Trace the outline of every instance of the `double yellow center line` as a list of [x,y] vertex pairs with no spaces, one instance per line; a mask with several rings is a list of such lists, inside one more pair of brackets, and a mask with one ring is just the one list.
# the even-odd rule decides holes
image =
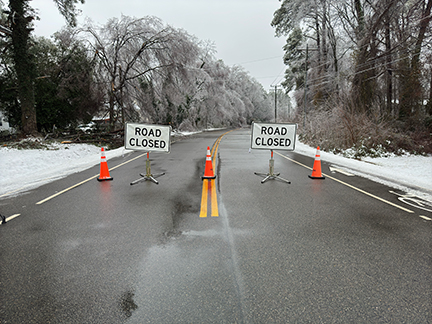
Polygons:
[[[215,179],[204,179],[203,182],[202,193],[200,214],[199,217],[204,218],[208,216],[209,206],[211,211],[210,215],[213,217],[218,217],[219,215],[217,200],[216,187],[216,183]],[[219,145],[224,135],[228,134],[232,130],[223,134],[217,139],[215,143],[212,147],[211,151],[213,170],[216,170],[216,165],[217,153]]]
[[202,194],[201,202],[200,217],[207,217],[208,213],[208,208],[209,200],[208,202],[209,192],[210,194],[210,198],[211,216],[213,217],[217,217],[219,216],[217,200],[216,189],[215,179],[204,179],[203,181]]

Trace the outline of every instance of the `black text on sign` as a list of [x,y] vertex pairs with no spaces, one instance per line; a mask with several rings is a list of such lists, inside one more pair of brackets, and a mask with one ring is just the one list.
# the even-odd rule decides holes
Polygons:
[[125,138],[125,148],[132,150],[158,151],[163,152],[170,152],[170,127],[162,125],[134,124],[127,123],[125,129],[126,129]]
[[279,150],[289,150],[291,151],[295,149],[295,141],[297,125],[295,124],[274,124],[252,123],[251,149],[256,149]]

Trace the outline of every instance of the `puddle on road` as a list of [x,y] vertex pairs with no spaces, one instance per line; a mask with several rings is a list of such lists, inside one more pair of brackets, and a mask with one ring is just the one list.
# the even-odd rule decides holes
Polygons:
[[186,236],[195,237],[208,237],[221,236],[221,232],[214,229],[208,229],[210,230],[198,231],[192,230],[184,232],[185,237]]
[[122,311],[125,315],[128,318],[132,316],[133,311],[135,311],[138,307],[136,303],[135,303],[133,299],[135,294],[133,292],[129,291],[126,291],[122,296],[120,300],[120,306]]
[[[149,322],[171,323],[183,319],[191,319],[191,322],[199,322],[196,316],[198,314],[213,314],[214,308],[210,300],[218,300],[229,305],[236,304],[235,296],[232,283],[230,285],[230,259],[228,254],[223,252],[227,250],[226,245],[221,245],[220,240],[216,238],[208,240],[197,237],[186,239],[190,234],[181,233],[182,239],[174,241],[162,246],[155,246],[149,249],[147,256],[142,260],[134,297],[126,296],[125,300],[131,300],[139,307],[129,313],[127,324],[137,324]],[[216,278],[227,278],[221,282]],[[127,301],[123,305],[128,306]]]

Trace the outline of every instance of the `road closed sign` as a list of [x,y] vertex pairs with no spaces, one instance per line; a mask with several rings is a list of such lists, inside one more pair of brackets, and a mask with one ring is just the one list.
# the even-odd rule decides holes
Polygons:
[[251,149],[255,149],[278,150],[286,150],[293,151],[295,148],[295,144],[297,124],[288,124],[266,123],[252,123]]
[[134,150],[142,150],[154,152],[170,152],[170,137],[171,127],[169,126],[156,125],[142,124],[135,124],[127,123],[125,129],[125,149]]

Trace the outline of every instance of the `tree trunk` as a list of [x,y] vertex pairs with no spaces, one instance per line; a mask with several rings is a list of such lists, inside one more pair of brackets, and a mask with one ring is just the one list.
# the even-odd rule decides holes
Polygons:
[[114,122],[115,124],[114,117],[115,119],[114,112],[114,87],[112,84],[112,90],[111,88],[108,92],[109,100],[109,130],[112,131],[114,130]]
[[414,99],[417,104],[416,106],[420,105],[423,106],[423,101],[422,103],[423,96],[420,78],[421,77],[420,64],[420,58],[421,50],[426,31],[429,24],[432,18],[431,16],[432,0],[428,0],[425,10],[420,21],[420,26],[414,53],[411,64],[412,69],[414,78],[413,83],[417,88],[419,90],[414,92]]
[[421,49],[422,45],[428,25],[432,18],[431,16],[432,0],[429,0],[426,7],[419,24],[419,32],[417,37],[417,41],[415,47],[414,54],[412,60],[412,68],[415,72],[419,70],[419,66]]
[[21,108],[22,118],[22,131],[24,135],[38,135],[37,128],[35,102],[34,91],[35,65],[31,56],[29,53],[29,36],[30,30],[28,27],[28,21],[25,16],[24,18],[26,1],[22,0],[10,0],[10,7],[13,19],[12,26],[12,33],[13,55],[18,82],[18,96]]
[[368,48],[368,44],[370,41],[370,36],[365,35],[365,21],[363,8],[360,0],[354,0],[354,4],[356,15],[357,24],[356,33],[357,47],[355,67],[355,73],[352,82],[352,97],[355,104],[355,109],[360,112],[364,112],[368,110],[371,97],[371,90],[368,86],[368,83],[364,81],[369,78],[370,74],[369,66],[366,64],[369,56]]
[[365,28],[365,21],[363,8],[361,4],[360,0],[354,0],[355,12],[356,10],[357,18],[357,24],[358,26],[356,36],[358,42],[364,37],[363,33]]
[[385,36],[386,54],[387,52],[386,61],[386,89],[387,87],[386,96],[386,107],[387,113],[394,114],[393,109],[393,102],[392,104],[393,99],[392,94],[393,90],[392,77],[392,63],[391,46],[390,23],[389,18],[387,18],[385,24]]
[[419,107],[424,104],[422,102],[422,87],[420,79],[421,75],[420,66],[420,59],[421,49],[427,28],[432,18],[431,16],[432,0],[428,0],[427,4],[425,8],[419,23],[419,31],[416,38],[417,40],[414,48],[414,52],[411,61],[409,74],[407,75],[407,79],[402,85],[401,108],[399,112],[399,118],[405,121],[419,112]]
[[432,69],[431,71],[431,76],[429,88],[429,96],[427,108],[427,113],[432,116]]
[[326,0],[321,0],[323,8],[322,19],[322,59],[323,63],[322,70],[325,75],[327,73],[328,63],[328,58],[327,37],[327,29],[328,25],[327,16],[327,7]]

